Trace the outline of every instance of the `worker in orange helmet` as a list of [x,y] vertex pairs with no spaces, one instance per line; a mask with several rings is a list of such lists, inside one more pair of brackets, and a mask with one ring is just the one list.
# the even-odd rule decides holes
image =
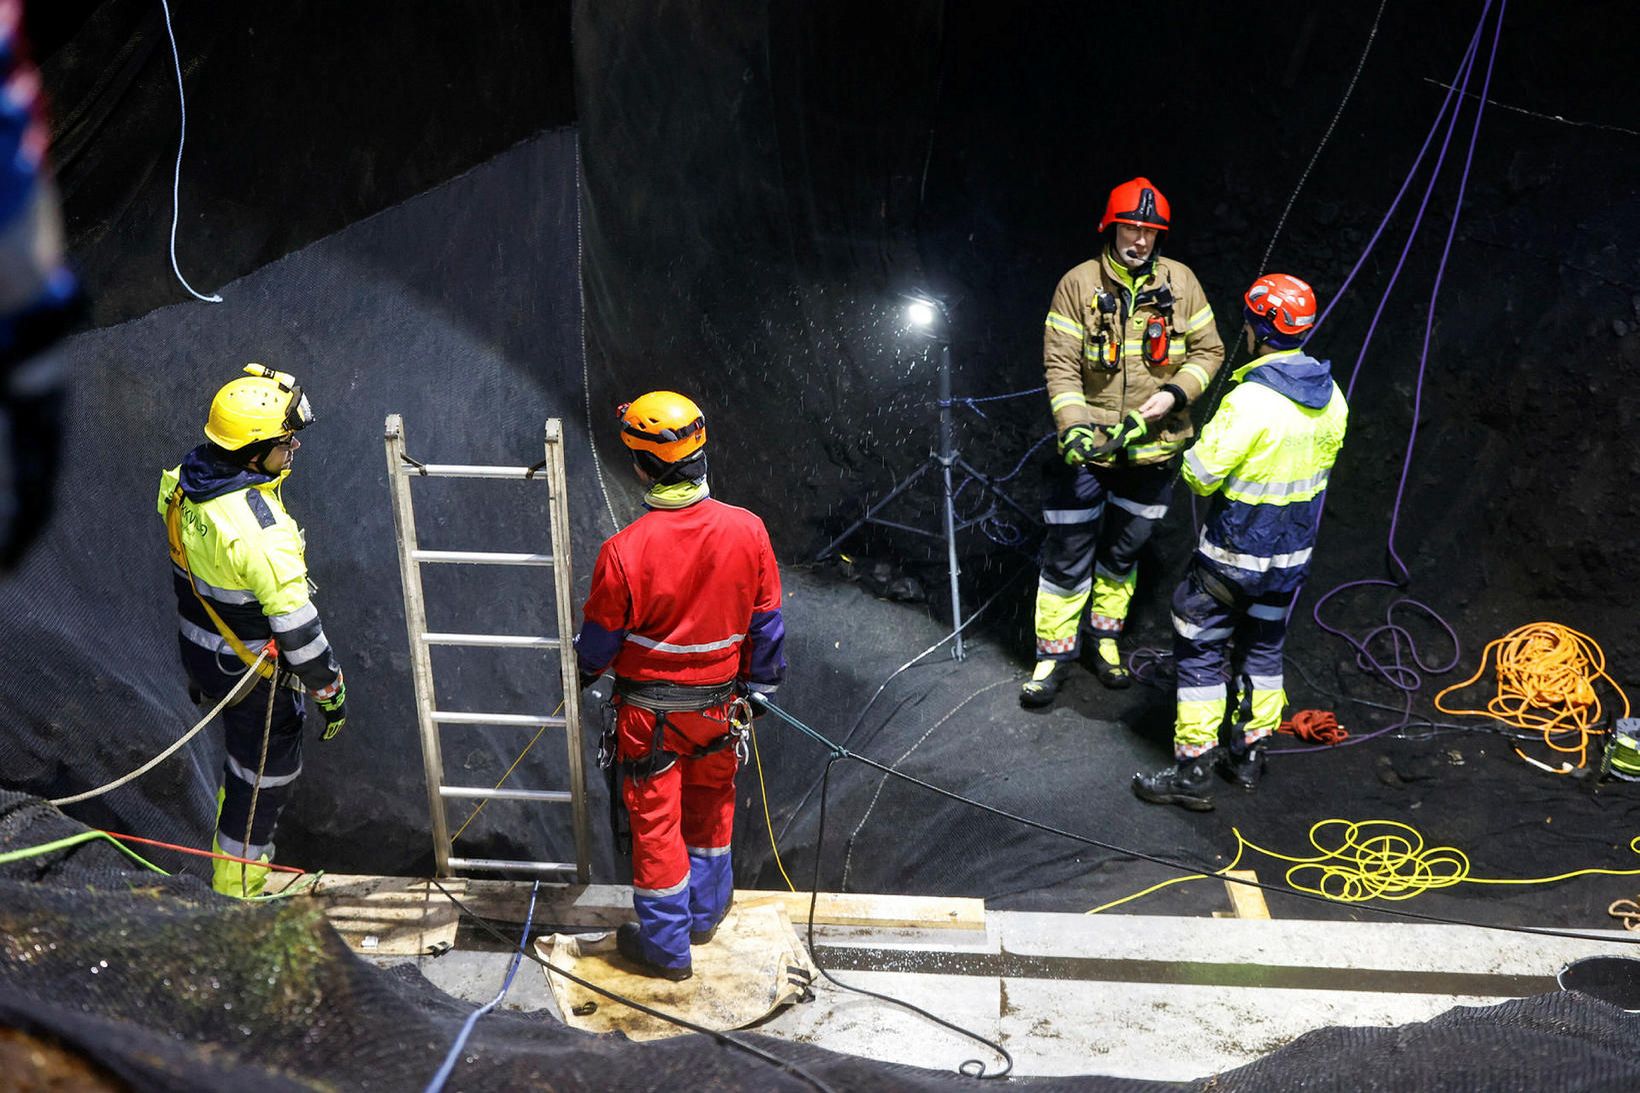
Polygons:
[[1035,611],[1036,665],[1020,696],[1024,706],[1050,705],[1066,680],[1087,634],[1094,638],[1093,665],[1102,684],[1115,689],[1132,682],[1117,645],[1135,589],[1137,555],[1169,508],[1177,457],[1193,434],[1187,407],[1204,392],[1223,361],[1224,349],[1202,287],[1188,266],[1159,254],[1172,222],[1169,202],[1149,180],[1139,176],[1112,189],[1098,225],[1104,244],[1099,255],[1069,270],[1057,285],[1045,323],[1043,356],[1047,393],[1058,434],[1058,454],[1046,463],[1045,538]]
[[612,806],[624,805],[630,829],[636,921],[617,930],[617,950],[642,974],[680,981],[692,975],[691,946],[709,943],[730,907],[733,885],[730,849],[734,812],[734,778],[740,758],[740,733],[785,676],[781,581],[766,529],[756,514],[712,498],[708,487],[705,419],[695,402],[676,392],[655,390],[620,408],[622,442],[632,451],[634,471],[647,488],[644,514],[606,541],[600,549],[575,645],[584,686],[613,669],[612,714],[600,755],[610,784]]
[[1279,725],[1285,703],[1283,653],[1288,614],[1309,567],[1330,471],[1342,445],[1347,425],[1347,401],[1330,374],[1330,365],[1302,350],[1316,320],[1316,296],[1309,283],[1285,273],[1259,277],[1243,296],[1243,335],[1253,359],[1233,372],[1235,384],[1185,456],[1182,477],[1192,492],[1213,498],[1196,551],[1172,601],[1177,689],[1173,764],[1152,774],[1135,773],[1131,788],[1142,800],[1200,811],[1211,809],[1214,770],[1246,790],[1256,789],[1263,772],[1265,742]]

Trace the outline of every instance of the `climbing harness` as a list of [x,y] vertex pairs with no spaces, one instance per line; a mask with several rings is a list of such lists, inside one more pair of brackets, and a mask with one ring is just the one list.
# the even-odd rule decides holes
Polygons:
[[[598,746],[598,761],[608,788],[610,826],[617,851],[623,855],[631,853],[632,835],[624,797],[624,782],[628,779],[641,782],[669,770],[680,759],[697,759],[733,747],[739,763],[744,764],[749,757],[746,734],[753,715],[748,701],[737,693],[736,681],[710,685],[685,685],[662,681],[638,681],[617,677],[611,698],[603,704],[603,723]],[[671,713],[692,712],[716,720],[708,711],[724,708],[725,733],[685,753],[666,747],[665,734]],[[628,759],[619,759],[618,707],[626,703],[655,714],[649,750],[643,755]]]

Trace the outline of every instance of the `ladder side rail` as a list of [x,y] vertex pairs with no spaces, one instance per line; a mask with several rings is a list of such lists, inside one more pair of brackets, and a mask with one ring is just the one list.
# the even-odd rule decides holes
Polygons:
[[401,468],[406,468],[404,428],[400,414],[388,414],[385,426],[385,448],[395,527],[395,536],[405,603],[405,613],[418,724],[421,737],[437,876],[452,877],[448,820],[442,793],[443,765],[437,724],[432,716],[436,705],[430,650],[424,639],[427,631],[425,604],[418,563],[414,560],[417,538],[409,480]]
[[545,424],[544,446],[548,482],[554,580],[566,733],[566,746],[571,787],[578,884],[589,884],[590,839],[582,740],[579,676],[573,644],[574,622],[571,603],[573,573],[563,430],[559,419],[549,418]]

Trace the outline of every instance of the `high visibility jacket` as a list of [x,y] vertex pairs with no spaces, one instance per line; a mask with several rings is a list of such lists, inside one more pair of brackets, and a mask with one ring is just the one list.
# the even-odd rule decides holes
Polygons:
[[1345,398],[1331,377],[1329,365],[1294,349],[1267,354],[1239,368],[1232,377],[1239,382],[1224,398],[1184,460],[1182,478],[1196,494],[1215,496],[1199,540],[1196,560],[1249,596],[1296,590],[1308,569],[1330,470],[1342,445],[1348,423]]
[[302,532],[281,501],[280,488],[289,471],[272,477],[212,458],[210,444],[193,449],[179,466],[161,474],[157,511],[165,518],[175,489],[182,488],[180,537],[193,582],[177,564],[172,566],[181,635],[187,642],[218,655],[220,663],[232,666],[239,658],[200,601],[204,599],[251,654],[259,653],[270,637],[276,640],[280,663],[298,676],[307,690],[323,698],[333,693],[341,673],[310,594]]
[[704,685],[739,680],[755,691],[772,692],[785,675],[780,577],[765,526],[752,512],[705,496],[683,508],[650,510],[607,540],[599,551],[576,645],[581,670],[599,673],[611,666],[622,679]]
[[[1196,277],[1184,264],[1161,256],[1137,276],[1116,261],[1107,249],[1100,258],[1081,263],[1063,276],[1057,287],[1045,322],[1043,355],[1047,392],[1058,431],[1080,424],[1112,426],[1167,384],[1176,386],[1190,403],[1201,395],[1224,360],[1224,347],[1213,320],[1212,310]],[[1164,461],[1184,446],[1194,430],[1183,403],[1154,427],[1143,443],[1128,448],[1128,461],[1139,464]],[[1169,336],[1165,362],[1153,366],[1145,360],[1145,333],[1151,319],[1164,319]]]

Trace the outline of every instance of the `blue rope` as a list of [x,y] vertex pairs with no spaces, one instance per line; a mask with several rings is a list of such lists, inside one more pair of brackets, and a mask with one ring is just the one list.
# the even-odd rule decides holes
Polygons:
[[529,937],[533,918],[533,914],[540,881],[536,880],[533,886],[525,924],[518,948],[514,953],[500,991],[489,1003],[469,1015],[438,1071],[426,1087],[425,1093],[440,1093],[449,1077],[472,1030],[479,1018],[493,1010],[505,997],[520,966]]

